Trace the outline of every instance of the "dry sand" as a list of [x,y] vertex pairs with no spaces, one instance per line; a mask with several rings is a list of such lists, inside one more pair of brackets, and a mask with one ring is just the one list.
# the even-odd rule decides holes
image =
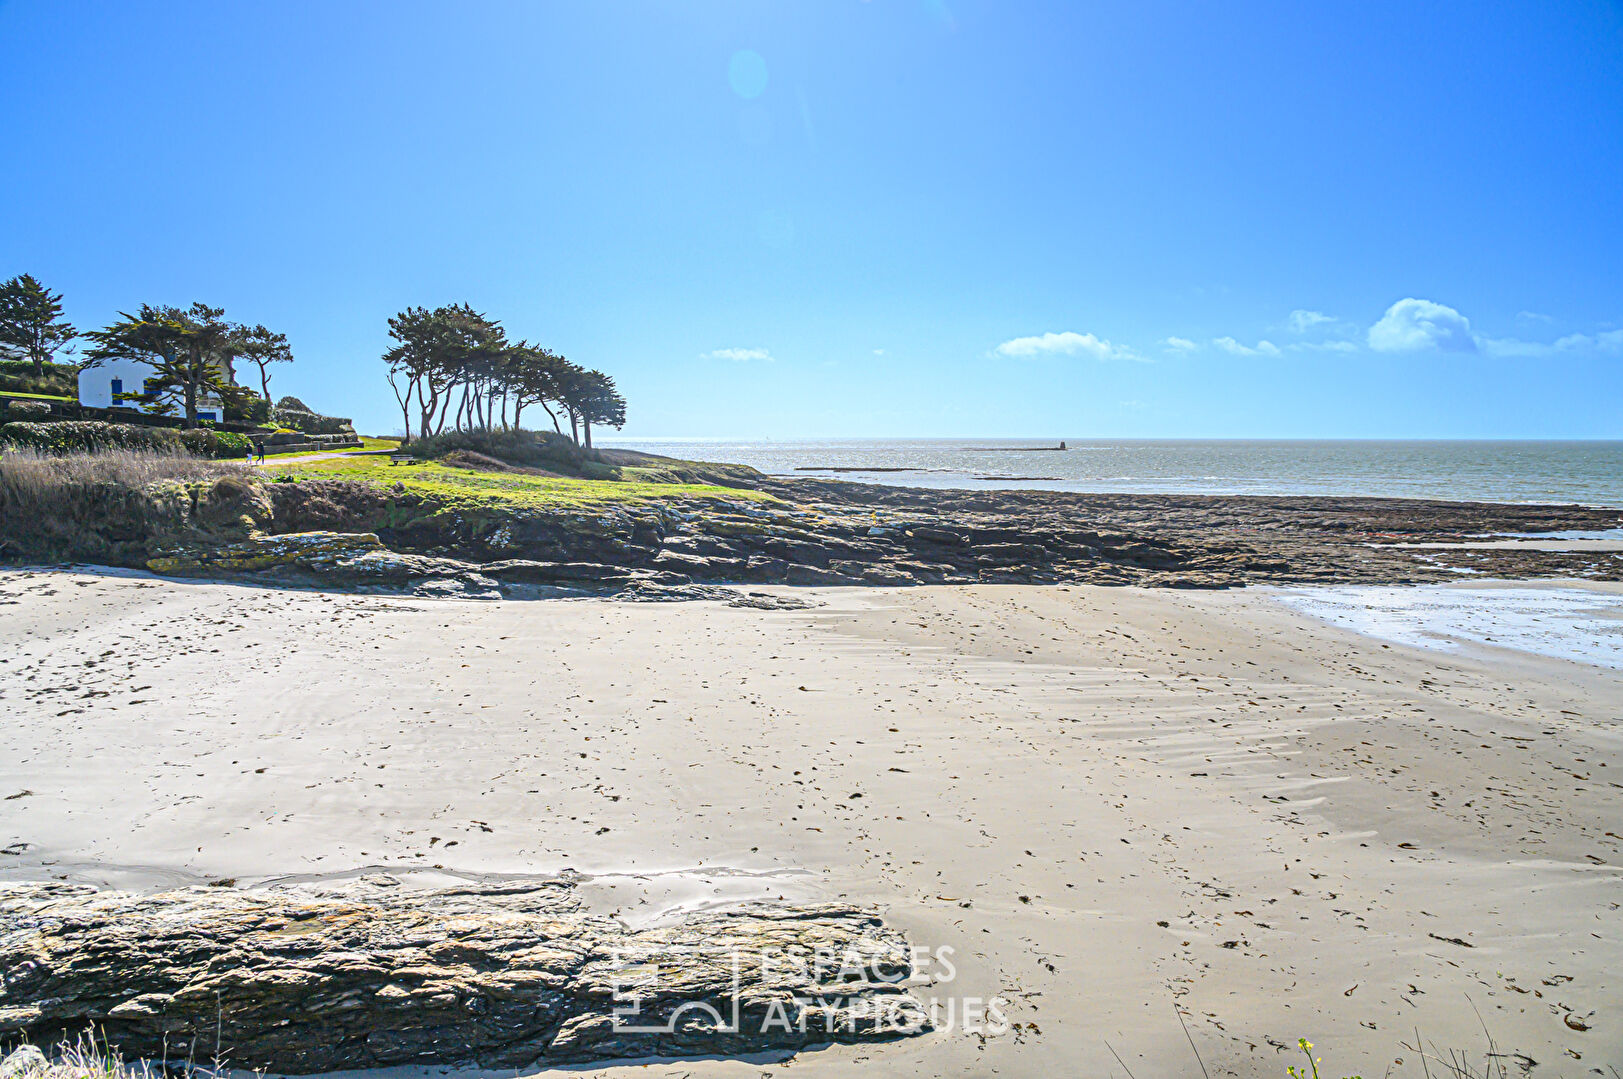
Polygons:
[[1139,1077],[1199,1074],[1175,1001],[1211,1074],[1282,1076],[1297,1037],[1310,1037],[1334,1074],[1421,1075],[1413,1039],[1482,1053],[1484,1022],[1502,1047],[1536,1059],[1535,1076],[1588,1075],[1623,1062],[1623,786],[1623,677],[1617,671],[1483,646],[1446,654],[1362,637],[1287,608],[1264,592],[1190,593],[1085,587],[984,586],[800,591],[825,603],[814,610],[766,612],[705,603],[640,605],[596,599],[487,603],[334,595],[93,572],[0,573],[0,848],[0,877],[56,876],[127,886],[345,872],[375,864],[461,874],[581,872],[595,903],[635,921],[746,898],[850,898],[877,904],[921,946],[953,949],[954,981],[921,992],[942,1002],[998,997],[1014,1029],[997,1037],[956,1030],[895,1043],[804,1052],[786,1064],[716,1060],[655,1063],[624,1075],[868,1074],[1050,1076],[1125,1074],[1111,1050]]

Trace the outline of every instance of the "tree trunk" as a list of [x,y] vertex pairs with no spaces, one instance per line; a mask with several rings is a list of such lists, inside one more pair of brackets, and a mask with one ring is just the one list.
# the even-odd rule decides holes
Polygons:
[[583,420],[584,438],[584,447],[589,451],[592,447],[591,420],[587,418]]
[[[425,376],[424,383],[419,384],[418,392],[420,437],[427,438],[436,432],[431,429],[431,424],[440,408],[440,394]],[[425,384],[427,388],[427,395],[425,399],[424,390]]]
[[406,393],[402,393],[396,381],[397,372],[392,367],[386,378],[403,412],[403,429],[402,446],[411,441],[411,427],[409,415],[409,404],[412,385],[408,384]]
[[184,425],[189,429],[198,427],[197,412],[197,384],[193,381],[189,381],[184,384]]

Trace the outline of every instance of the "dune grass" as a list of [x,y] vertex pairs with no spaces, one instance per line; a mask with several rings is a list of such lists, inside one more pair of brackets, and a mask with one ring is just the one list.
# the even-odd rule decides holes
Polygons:
[[64,492],[87,485],[123,486],[137,491],[152,483],[164,480],[184,481],[215,480],[233,475],[251,483],[258,474],[241,462],[204,459],[182,453],[116,449],[53,456],[30,448],[8,448],[0,458],[0,506],[17,511],[48,512],[61,509]]
[[775,502],[772,496],[753,491],[696,483],[660,483],[632,480],[596,480],[468,470],[427,462],[409,465],[394,465],[384,456],[336,456],[331,459],[296,462],[286,466],[285,473],[301,479],[333,479],[366,482],[388,487],[399,484],[406,490],[451,505],[465,505],[472,508],[494,504],[550,509],[675,501],[730,501]]

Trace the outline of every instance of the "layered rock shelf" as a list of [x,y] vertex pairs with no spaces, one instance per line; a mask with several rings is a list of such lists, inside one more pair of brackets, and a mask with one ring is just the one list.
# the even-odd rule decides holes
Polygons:
[[61,524],[12,522],[0,531],[0,555],[110,563],[187,576],[252,575],[270,582],[492,598],[539,586],[622,591],[641,598],[676,597],[696,584],[895,585],[938,583],[1083,583],[1219,589],[1250,584],[1411,583],[1452,580],[1471,572],[1506,578],[1565,576],[1623,580],[1623,558],[1617,550],[1561,550],[1546,544],[1485,546],[1472,538],[1623,528],[1623,513],[1615,509],[1359,498],[1067,494],[1050,492],[925,490],[811,479],[775,480],[755,473],[750,486],[774,498],[656,499],[567,508],[446,503],[401,487],[323,480],[253,484],[234,479],[143,493],[86,491],[83,519]]
[[912,971],[908,942],[868,910],[847,906],[758,906],[637,929],[584,910],[568,881],[532,880],[431,891],[409,890],[393,877],[375,875],[336,885],[249,889],[204,886],[144,896],[64,884],[0,885],[0,1044],[25,1039],[45,1046],[93,1030],[126,1057],[207,1062],[293,1074],[413,1063],[514,1067],[653,1055],[736,1054],[917,1035],[931,1028],[926,1012],[904,987]]

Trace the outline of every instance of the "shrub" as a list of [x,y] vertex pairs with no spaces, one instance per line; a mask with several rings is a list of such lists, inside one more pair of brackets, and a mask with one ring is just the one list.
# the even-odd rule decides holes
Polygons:
[[[437,459],[455,451],[466,451],[511,464],[538,467],[571,475],[580,475],[589,465],[598,464],[568,437],[556,433],[524,430],[462,430],[414,439],[403,448],[420,458]],[[607,466],[600,466],[610,473],[597,478],[614,478],[618,474]]]
[[275,421],[281,426],[293,428],[305,434],[337,434],[348,433],[353,430],[351,420],[346,418],[324,416],[306,411],[278,408],[274,414]]
[[276,410],[287,410],[314,413],[313,409],[297,397],[290,395],[286,395],[275,403]]
[[257,424],[269,421],[271,412],[271,404],[262,397],[249,394],[237,402],[226,402],[225,414],[228,420]]
[[45,363],[43,375],[35,375],[32,360],[0,360],[0,389],[12,392],[51,395],[78,399],[78,369],[76,365],[59,363]]
[[[212,431],[212,439],[208,445],[208,452],[199,454],[199,456],[210,456],[218,458],[226,458],[243,456],[253,448],[253,441],[248,435],[236,432]],[[186,436],[198,433],[196,432],[182,432],[182,440],[186,442]]]
[[244,434],[205,429],[184,430],[92,421],[71,421],[40,423],[21,421],[0,425],[0,446],[24,447],[51,454],[81,453],[120,449],[221,458],[242,457],[252,447],[252,441]]
[[5,401],[7,416],[21,420],[33,417],[49,415],[52,410],[48,402],[32,400],[13,400]]

